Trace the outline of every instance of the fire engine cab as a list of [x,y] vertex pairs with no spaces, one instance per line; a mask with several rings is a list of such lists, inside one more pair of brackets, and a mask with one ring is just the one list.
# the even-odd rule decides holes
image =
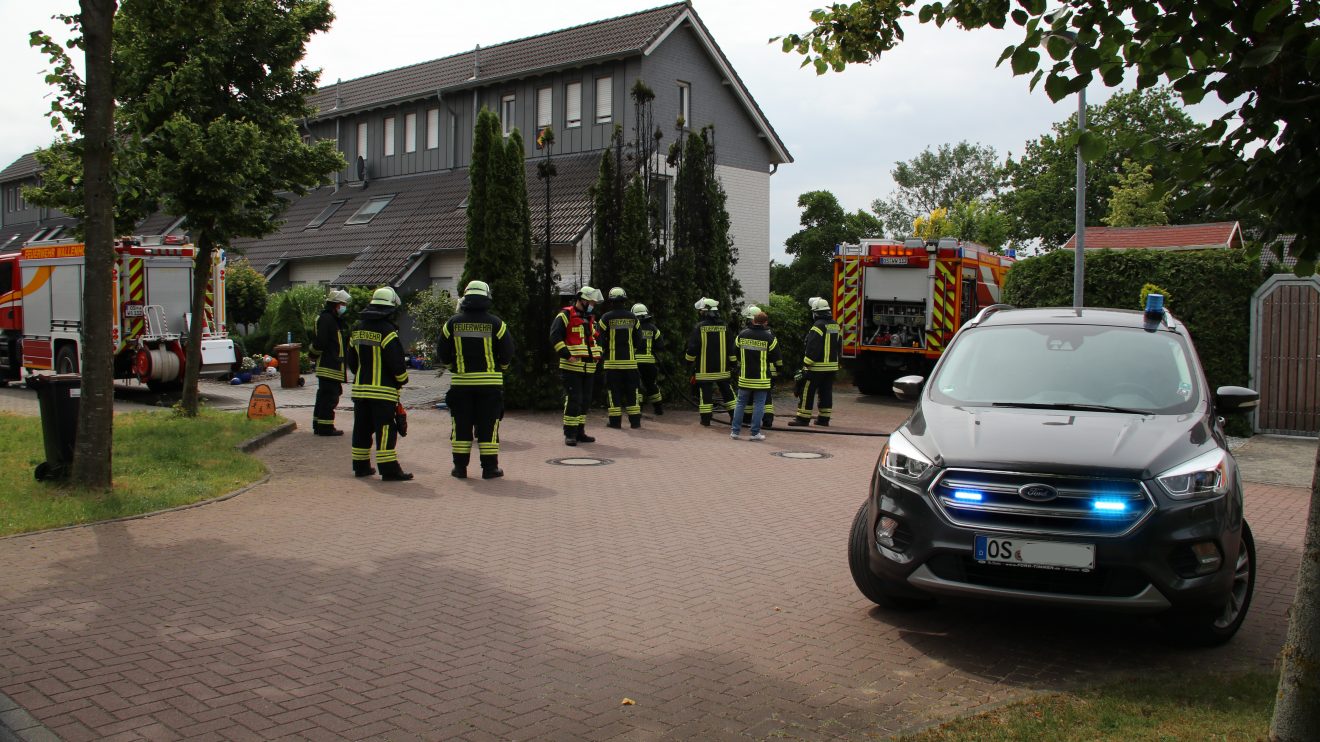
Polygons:
[[987,247],[946,238],[937,241],[869,239],[837,246],[833,258],[835,315],[841,331],[842,358],[849,359],[855,385],[865,394],[888,393],[894,379],[907,374],[927,374],[957,330],[981,308],[999,302],[1004,278],[1015,259],[991,253]]
[[227,372],[235,360],[234,342],[227,337],[224,302],[225,260],[223,251],[215,251],[209,270],[204,317],[194,324],[190,311],[196,248],[168,238],[157,244],[145,244],[138,237],[116,241],[113,273],[113,318],[84,318],[83,313],[84,244],[73,242],[36,241],[25,244],[19,251],[0,254],[0,385],[36,374],[79,372],[84,321],[109,322],[114,350],[114,377],[140,380],[155,389],[175,385],[182,379],[188,332],[201,331],[201,374],[215,376]]

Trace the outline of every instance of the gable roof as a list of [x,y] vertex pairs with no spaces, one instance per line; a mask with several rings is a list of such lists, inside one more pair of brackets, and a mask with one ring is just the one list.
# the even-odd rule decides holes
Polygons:
[[[1170,251],[1227,248],[1238,248],[1244,246],[1239,222],[1218,222],[1216,223],[1116,228],[1108,227],[1087,227],[1085,234],[1085,249],[1150,249]],[[1062,247],[1066,249],[1075,249],[1075,233]]]
[[317,110],[317,119],[330,119],[366,110],[513,79],[622,58],[650,54],[675,29],[689,22],[723,75],[780,162],[792,162],[791,155],[743,83],[689,3],[681,2],[464,52],[449,56],[325,86],[309,97],[307,102]]
[[21,156],[8,166],[0,171],[0,182],[29,177],[40,172],[41,168],[35,157],[35,151]]
[[[332,283],[338,285],[377,285],[399,281],[412,264],[431,253],[465,248],[467,212],[461,205],[469,194],[468,168],[374,181],[366,187],[324,187],[291,202],[281,230],[264,238],[235,240],[231,246],[246,255],[256,270],[264,272],[290,260],[351,255],[356,256]],[[551,244],[570,244],[577,241],[590,223],[592,203],[589,191],[598,174],[600,152],[555,157],[557,173],[551,184]],[[525,161],[529,208],[533,219],[533,242],[543,242],[545,197],[536,175],[536,160]],[[368,224],[350,225],[344,223],[369,199],[389,195],[395,198]],[[338,201],[344,202],[322,226],[308,230],[307,224],[325,208]]]

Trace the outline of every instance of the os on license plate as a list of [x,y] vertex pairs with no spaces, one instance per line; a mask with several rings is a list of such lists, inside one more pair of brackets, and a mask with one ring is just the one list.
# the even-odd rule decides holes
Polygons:
[[974,558],[979,562],[1054,569],[1089,571],[1094,568],[1095,545],[1089,544],[1025,540],[1013,537],[998,537],[977,534],[975,538]]

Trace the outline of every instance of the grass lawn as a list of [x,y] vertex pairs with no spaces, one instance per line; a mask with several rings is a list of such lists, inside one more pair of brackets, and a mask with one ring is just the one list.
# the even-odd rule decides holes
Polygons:
[[249,420],[242,414],[204,410],[198,418],[188,419],[167,411],[120,414],[114,418],[113,491],[83,491],[61,484],[37,482],[34,478],[34,467],[45,459],[40,418],[0,414],[0,536],[146,513],[217,497],[261,478],[267,471],[258,459],[235,449],[236,445],[284,422],[279,418]]
[[1012,740],[1103,740],[1114,741],[1212,740],[1225,741],[1267,739],[1277,684],[1277,675],[1257,672],[1231,675],[1210,673],[1187,672],[1175,675],[1134,678],[1074,693],[1052,694],[1003,707],[987,713],[950,722],[917,734],[900,737],[901,742],[936,742]]

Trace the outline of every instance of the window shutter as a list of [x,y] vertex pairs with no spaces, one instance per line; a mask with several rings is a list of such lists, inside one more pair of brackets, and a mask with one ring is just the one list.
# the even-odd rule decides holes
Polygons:
[[552,89],[548,87],[537,90],[537,126],[538,130],[551,125],[552,121]]
[[601,77],[596,80],[596,108],[595,115],[597,123],[609,122],[612,117],[612,102],[613,98],[612,77]]
[[568,83],[565,90],[566,127],[574,127],[581,125],[582,89],[582,84],[579,82]]

